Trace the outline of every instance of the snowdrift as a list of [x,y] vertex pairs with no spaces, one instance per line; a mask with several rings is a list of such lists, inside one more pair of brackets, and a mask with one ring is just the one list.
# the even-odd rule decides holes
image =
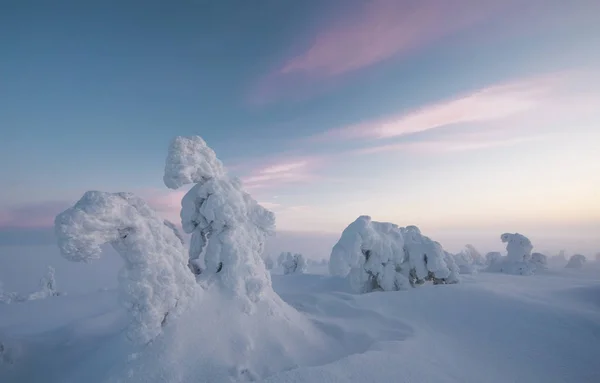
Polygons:
[[426,280],[431,280],[436,284],[455,283],[459,281],[459,272],[452,256],[444,251],[439,243],[435,242],[423,235],[416,226],[400,227],[394,224],[372,221],[369,216],[361,216],[344,230],[340,239],[332,249],[329,266],[331,275],[348,277],[354,290],[358,292],[368,292],[378,290],[390,291],[406,289],[411,286],[422,284]]

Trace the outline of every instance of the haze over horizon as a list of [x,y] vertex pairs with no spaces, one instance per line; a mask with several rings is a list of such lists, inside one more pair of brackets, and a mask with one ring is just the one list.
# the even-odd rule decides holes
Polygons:
[[0,91],[0,160],[4,165],[0,169],[0,246],[14,243],[17,238],[51,229],[54,216],[77,200],[85,190],[131,191],[146,199],[167,218],[177,223],[183,191],[172,192],[161,184],[168,142],[176,135],[201,135],[259,202],[276,213],[278,229],[285,232],[339,233],[360,215],[371,215],[374,220],[419,226],[425,234],[444,241],[492,243],[503,232],[523,232],[553,251],[563,247],[600,252],[600,49],[599,1],[486,0],[352,1],[254,2],[231,1],[186,3],[128,1],[99,3],[63,1],[41,4],[13,1],[0,5],[1,86]]

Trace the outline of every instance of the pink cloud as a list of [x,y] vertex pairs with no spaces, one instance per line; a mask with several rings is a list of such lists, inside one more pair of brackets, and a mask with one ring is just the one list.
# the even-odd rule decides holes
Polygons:
[[[252,87],[248,96],[248,103],[255,105],[262,105],[284,97],[288,99],[303,99],[315,93],[324,92],[338,85],[343,79],[343,75],[378,63],[393,58],[406,56],[444,37],[473,26],[495,15],[517,1],[513,0],[500,1],[490,0],[372,0],[372,1],[348,2],[341,4],[326,24],[310,32],[315,35],[309,45],[276,65]],[[326,76],[328,81],[320,81]]]
[[454,32],[471,26],[492,15],[500,6],[499,2],[483,0],[457,0],[453,1],[435,0],[375,0],[361,3],[360,7],[344,14],[323,30],[319,32],[310,47],[304,52],[287,61],[279,70],[278,74],[307,73],[325,75],[337,75],[366,67],[400,54],[404,54]]
[[55,216],[67,208],[69,204],[63,201],[45,201],[24,205],[14,206],[6,209],[0,212],[0,228],[18,228],[23,229],[42,228],[53,227]]
[[387,152],[397,152],[404,151],[419,154],[425,154],[429,155],[438,153],[456,152],[476,150],[517,145],[523,143],[539,141],[547,138],[547,135],[534,135],[522,137],[487,139],[482,138],[473,140],[466,137],[460,136],[445,140],[436,140],[412,142],[403,142],[399,143],[375,146],[359,149],[353,152],[353,154],[371,154]]
[[406,114],[385,118],[381,120],[359,124],[329,131],[314,137],[316,139],[351,139],[370,138],[379,139],[390,138],[422,132],[440,127],[463,123],[483,122],[497,120],[513,116],[536,108],[547,103],[556,92],[563,79],[563,75],[555,75],[488,87],[467,95],[439,103],[425,106],[415,111]]
[[316,157],[307,157],[305,158],[286,160],[273,160],[273,163],[268,164],[250,171],[249,174],[241,178],[246,189],[254,189],[274,187],[289,184],[309,181],[315,179],[315,175],[313,171],[315,167],[323,159]]

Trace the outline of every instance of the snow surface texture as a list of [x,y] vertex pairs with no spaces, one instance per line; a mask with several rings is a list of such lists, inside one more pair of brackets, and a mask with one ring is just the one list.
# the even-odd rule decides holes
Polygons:
[[[284,300],[298,310],[282,309],[274,319],[265,313],[258,316],[242,315],[232,307],[227,296],[202,294],[202,302],[179,317],[186,326],[165,326],[164,334],[143,349],[123,339],[122,333],[129,321],[127,313],[120,307],[114,290],[69,295],[11,305],[0,305],[0,340],[5,350],[0,352],[0,382],[63,383],[137,382],[206,383],[256,380],[269,383],[314,382],[334,383],[351,382],[447,383],[470,382],[493,383],[520,382],[562,383],[566,382],[593,383],[600,381],[596,339],[600,329],[600,265],[591,262],[580,270],[557,268],[526,278],[506,274],[486,273],[465,276],[462,283],[444,287],[425,285],[408,293],[353,294],[343,278],[327,276],[327,269],[309,268],[306,274],[273,275],[273,288]],[[288,326],[283,316],[306,325],[306,335]],[[318,348],[303,340],[316,334],[328,340]],[[310,322],[320,330],[320,334],[309,328]]]
[[308,264],[306,259],[301,253],[293,254],[289,252],[280,253],[279,262],[282,267],[284,275],[291,274],[300,274],[305,272],[307,268]]
[[367,292],[377,290],[391,291],[404,289],[422,283],[426,280],[432,280],[436,283],[457,283],[459,271],[451,255],[445,253],[440,244],[423,235],[415,225],[402,228],[394,224],[372,221],[369,216],[361,216],[344,230],[340,239],[332,249],[329,266],[331,275],[348,277],[354,290],[358,292]]
[[585,263],[587,258],[583,255],[579,254],[572,255],[565,267],[568,268],[577,269],[581,269]]
[[244,191],[239,180],[228,177],[221,162],[217,158],[213,150],[199,137],[176,137],[170,145],[166,162],[164,180],[166,186],[175,189],[187,184],[196,184],[183,196],[181,214],[183,231],[192,235],[189,250],[189,267],[197,275],[201,274],[204,280],[214,279],[219,281],[222,287],[237,297],[252,303],[261,299],[263,292],[271,290],[271,281],[261,256],[264,249],[266,237],[274,231],[275,215],[261,206]]
[[517,275],[532,275],[537,271],[545,269],[547,264],[547,257],[540,253],[536,253],[535,257],[531,256],[533,247],[531,241],[523,235],[518,233],[503,233],[500,238],[503,243],[506,243],[507,255],[503,256],[499,253],[488,253],[486,257],[488,264],[486,271],[493,272],[499,272]]
[[130,193],[110,193],[95,191],[89,191],[72,207],[57,216],[55,222],[55,229],[59,247],[64,257],[69,260],[87,262],[99,258],[102,244],[109,243],[121,256],[126,264],[119,274],[120,291],[123,302],[131,315],[132,319],[129,335],[132,340],[145,343],[156,337],[166,322],[178,314],[194,291],[195,283],[193,276],[186,266],[185,248],[171,225],[166,224],[143,200]]

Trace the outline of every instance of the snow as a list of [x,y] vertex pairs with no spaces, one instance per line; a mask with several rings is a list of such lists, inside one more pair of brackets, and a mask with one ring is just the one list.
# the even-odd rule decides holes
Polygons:
[[171,144],[166,161],[164,179],[165,185],[170,188],[177,188],[187,184],[195,184],[182,198],[181,223],[184,231],[192,236],[189,249],[189,265],[194,274],[201,275],[203,280],[210,283],[219,282],[221,287],[240,299],[245,300],[244,304],[251,305],[262,299],[272,299],[269,274],[262,259],[266,237],[274,231],[275,223],[275,215],[261,206],[243,189],[240,181],[229,177],[212,149],[199,137],[177,137]]
[[422,284],[424,280],[432,279],[436,283],[458,283],[458,268],[451,256],[445,253],[440,244],[421,234],[420,230],[415,226],[410,226],[403,228],[391,223],[372,221],[369,216],[360,216],[344,230],[340,239],[333,248],[330,259],[330,273],[334,275],[348,278],[354,290],[358,292],[401,290],[417,284]]
[[240,315],[228,295],[218,289],[194,298],[200,303],[179,317],[187,326],[165,326],[164,335],[143,348],[122,340],[122,331],[128,326],[128,315],[118,303],[117,291],[111,290],[79,295],[73,294],[17,304],[0,305],[0,342],[4,344],[4,364],[0,364],[0,382],[57,382],[215,382],[246,381],[253,377],[258,381],[276,383],[301,382],[364,382],[368,381],[421,382],[563,382],[596,382],[600,376],[600,369],[596,363],[598,346],[595,340],[600,330],[600,269],[588,265],[578,270],[559,268],[526,278],[506,274],[480,273],[463,277],[463,283],[449,286],[426,285],[410,292],[377,292],[369,294],[353,294],[343,278],[315,273],[310,267],[305,274],[273,275],[273,289],[288,303],[273,318],[261,310],[255,315]]
[[89,262],[100,257],[102,245],[109,242],[126,262],[119,275],[119,288],[123,303],[130,313],[132,322],[129,333],[132,340],[145,343],[159,335],[166,320],[171,319],[184,308],[187,299],[194,293],[195,283],[193,277],[186,267],[185,252],[181,239],[143,200],[130,193],[110,193],[95,191],[89,191],[72,207],[57,216],[55,222],[55,230],[60,250],[67,260]]

